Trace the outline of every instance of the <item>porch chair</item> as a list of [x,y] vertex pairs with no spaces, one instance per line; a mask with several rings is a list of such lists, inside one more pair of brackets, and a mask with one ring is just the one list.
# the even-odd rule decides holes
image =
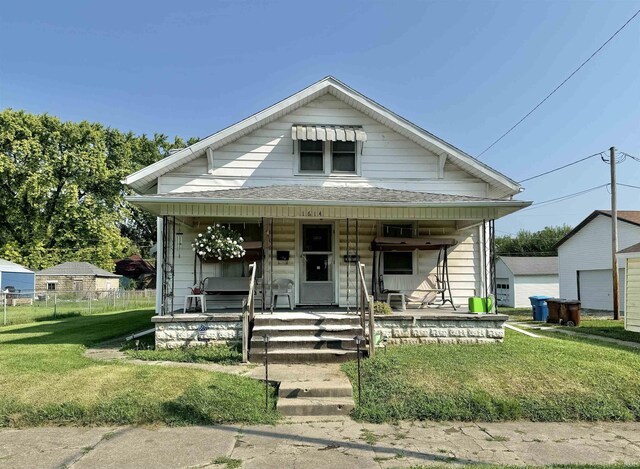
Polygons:
[[192,301],[195,302],[195,307],[197,308],[199,300],[200,304],[200,308],[202,313],[206,313],[206,296],[205,292],[201,289],[199,285],[196,285],[190,288],[190,293],[185,295],[184,307],[183,312],[187,313],[188,309],[191,305]]
[[287,297],[290,309],[293,310],[294,308],[293,292],[294,290],[294,282],[289,279],[277,279],[272,282],[271,295],[271,312],[277,307],[277,300],[278,296],[285,296]]

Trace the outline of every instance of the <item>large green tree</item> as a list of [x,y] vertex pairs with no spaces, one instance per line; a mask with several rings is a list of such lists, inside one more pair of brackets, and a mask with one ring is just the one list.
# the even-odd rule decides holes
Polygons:
[[525,230],[520,230],[514,237],[509,235],[496,237],[496,252],[498,255],[517,256],[553,256],[557,255],[557,251],[554,246],[561,239],[573,228],[566,224],[565,225],[553,227],[546,227],[542,230],[533,232]]
[[113,260],[148,247],[155,242],[155,219],[128,205],[124,200],[126,190],[120,181],[129,173],[165,157],[172,148],[185,146],[185,142],[178,138],[172,142],[164,135],[158,134],[151,138],[121,132],[96,123],[82,122],[63,122],[48,114],[37,115],[9,109],[0,112],[0,256],[36,269],[44,268],[66,260],[85,260],[109,269],[113,266]]

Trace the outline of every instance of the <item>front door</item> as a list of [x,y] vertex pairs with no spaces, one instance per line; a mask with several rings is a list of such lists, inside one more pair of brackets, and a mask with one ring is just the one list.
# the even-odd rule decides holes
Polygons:
[[333,224],[303,224],[302,228],[300,278],[300,303],[307,305],[326,305],[334,303],[333,250]]

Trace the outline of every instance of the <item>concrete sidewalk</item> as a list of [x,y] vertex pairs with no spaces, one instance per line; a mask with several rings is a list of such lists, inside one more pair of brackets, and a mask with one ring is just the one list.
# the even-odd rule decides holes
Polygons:
[[172,468],[224,468],[234,460],[244,468],[388,468],[427,465],[491,463],[515,465],[635,463],[640,463],[640,423],[542,423],[520,422],[494,424],[411,422],[389,425],[360,424],[347,418],[333,420],[288,422],[277,426],[238,426],[159,428],[126,427],[104,428],[55,427],[0,431],[0,466],[4,468],[71,468],[75,469]]

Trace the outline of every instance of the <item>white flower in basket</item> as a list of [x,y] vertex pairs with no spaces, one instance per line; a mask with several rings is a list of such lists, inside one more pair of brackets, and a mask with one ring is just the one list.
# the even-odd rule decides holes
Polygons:
[[230,228],[216,224],[215,227],[208,226],[206,232],[198,234],[192,244],[193,249],[201,258],[204,261],[216,260],[221,261],[229,259],[239,259],[245,256],[245,251],[241,244],[244,240],[238,233]]

